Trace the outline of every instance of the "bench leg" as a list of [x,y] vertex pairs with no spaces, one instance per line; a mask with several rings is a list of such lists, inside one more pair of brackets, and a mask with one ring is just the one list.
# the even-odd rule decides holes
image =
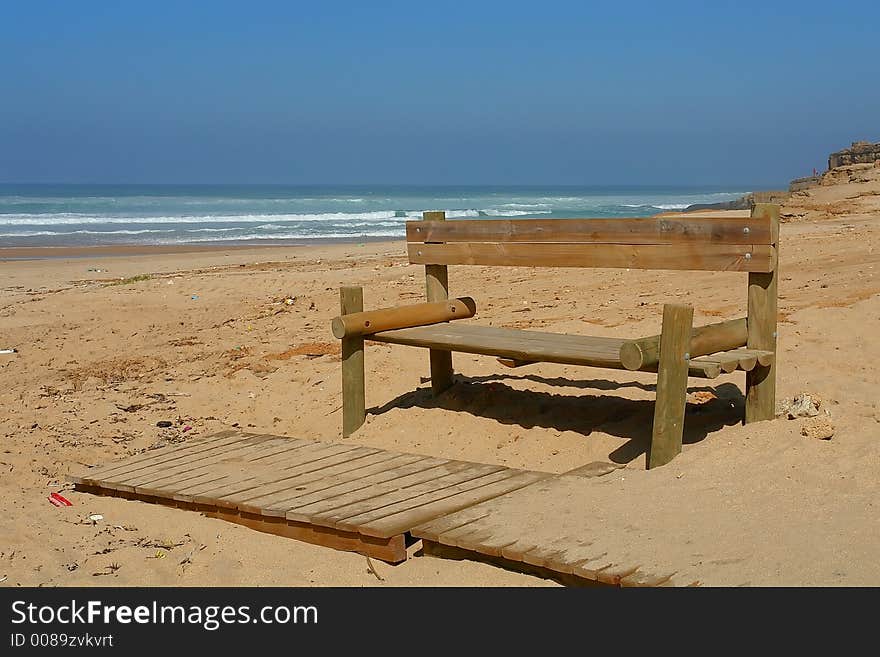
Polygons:
[[[364,359],[364,339],[360,336],[341,339],[343,418],[342,436],[348,437],[364,424],[365,418],[365,382]],[[363,311],[363,291],[361,287],[341,287],[340,292],[340,306],[342,315]]]
[[681,451],[686,399],[690,341],[693,321],[693,308],[686,305],[668,304],[664,306],[659,358],[655,408],[652,438],[646,461],[647,470],[670,462]]
[[[747,323],[748,331],[747,348],[777,352],[778,265],[770,272],[750,272],[748,278],[748,312]],[[776,357],[769,366],[757,366],[746,374],[745,423],[775,419],[776,367]],[[770,219],[772,240],[777,249],[778,260],[778,241],[780,206],[773,204],[756,204],[752,212],[752,217]]]
[[[451,352],[442,350],[430,349],[430,366],[432,395],[436,397],[450,387],[453,383],[453,369]],[[448,268],[444,265],[425,265],[427,302],[434,302],[444,301],[448,299]],[[441,212],[428,212],[423,214],[426,221],[445,221],[445,214]]]
[[[750,273],[748,293],[748,348],[776,351],[777,336],[777,275],[775,271],[768,273]],[[745,423],[775,419],[776,362],[775,358],[769,366],[757,365],[753,370],[746,372]]]
[[451,352],[439,350],[431,349],[430,354],[431,387],[433,396],[437,396],[450,387],[453,383],[453,373],[452,356]]

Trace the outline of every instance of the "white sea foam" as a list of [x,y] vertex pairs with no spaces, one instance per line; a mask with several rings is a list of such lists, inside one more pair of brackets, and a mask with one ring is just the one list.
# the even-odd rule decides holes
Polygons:
[[267,234],[248,233],[240,235],[196,238],[188,238],[184,240],[163,240],[163,243],[194,242],[214,242],[268,240],[304,240],[366,238],[385,237],[400,237],[405,234],[404,229],[398,230],[370,231],[369,233],[357,232],[321,233],[322,234],[292,232],[267,235]]
[[552,208],[552,205],[548,203],[505,203],[494,206],[498,208],[511,209],[527,209],[538,208],[543,209]]
[[523,216],[539,214],[549,214],[552,210],[542,210],[532,211],[514,210],[490,209],[485,211],[487,215],[491,216],[510,217]]
[[[395,211],[371,211],[359,213],[278,214],[189,215],[150,216],[116,215],[100,215],[80,213],[25,213],[0,215],[0,225],[39,225],[43,226],[56,225],[117,224],[179,224],[190,223],[194,224],[217,223],[260,223],[286,221],[304,222],[313,221],[385,220],[395,218]],[[472,217],[477,214],[474,210]]]
[[[398,211],[381,210],[355,213],[336,212],[309,214],[227,214],[149,216],[127,215],[104,215],[80,213],[26,213],[0,214],[0,226],[27,225],[51,226],[60,225],[121,224],[189,224],[235,223],[320,222],[380,221],[392,219],[404,220],[421,218],[422,210],[409,210],[401,211],[405,216],[397,216]],[[481,211],[474,209],[446,209],[447,218],[467,218],[481,216]],[[518,211],[503,211],[503,215],[512,216]],[[529,214],[521,211],[517,214]]]
[[136,235],[156,233],[174,233],[174,229],[143,229],[141,230],[112,230],[108,231],[92,230],[56,231],[28,231],[0,233],[0,237],[24,237],[47,236],[63,236],[84,234],[95,235]]

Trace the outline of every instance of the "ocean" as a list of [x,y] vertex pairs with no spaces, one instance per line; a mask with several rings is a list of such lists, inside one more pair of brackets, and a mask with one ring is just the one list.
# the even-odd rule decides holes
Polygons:
[[490,186],[435,187],[423,186],[143,185],[24,185],[0,184],[0,247],[178,244],[312,243],[316,241],[351,241],[403,237],[406,220],[419,218],[424,210],[446,210],[448,218],[506,217],[545,218],[647,216],[666,210],[682,209],[691,204],[730,201],[752,190],[741,188]]

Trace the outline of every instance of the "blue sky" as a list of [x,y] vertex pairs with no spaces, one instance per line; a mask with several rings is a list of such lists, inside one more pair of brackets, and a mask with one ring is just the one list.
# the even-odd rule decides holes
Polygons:
[[0,7],[0,182],[175,183],[580,184],[732,184],[779,185],[824,166],[827,154],[857,139],[880,140],[880,1],[712,2],[479,2],[151,2],[1,2]]

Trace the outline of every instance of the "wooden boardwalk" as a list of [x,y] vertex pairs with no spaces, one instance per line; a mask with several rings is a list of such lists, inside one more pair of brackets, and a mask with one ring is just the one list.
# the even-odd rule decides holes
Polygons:
[[[426,522],[413,528],[411,534],[423,540],[425,551],[439,556],[476,557],[502,565],[575,582],[586,580],[615,586],[687,586],[699,584],[699,574],[682,561],[671,563],[660,555],[650,541],[642,537],[636,540],[625,518],[613,523],[596,510],[595,485],[581,475],[557,475],[511,493]],[[587,476],[607,474],[601,470]]]
[[[480,560],[572,584],[596,583],[619,586],[686,586],[702,582],[739,583],[741,569],[755,557],[715,545],[713,528],[696,535],[691,524],[703,495],[678,490],[682,485],[650,489],[648,477],[628,477],[625,490],[620,476],[604,477],[621,466],[595,462],[561,475],[417,455],[346,444],[228,431],[140,454],[69,477],[79,491],[175,506],[283,536],[398,563],[420,546],[424,553],[437,556]],[[608,510],[609,502],[628,491],[641,501],[625,516]],[[670,519],[660,509],[680,508],[673,518],[685,525],[663,532]],[[695,544],[683,551],[680,537],[689,535]],[[654,498],[646,498],[645,490],[654,490]],[[707,561],[707,554],[725,558]]]
[[545,479],[548,474],[336,443],[227,431],[182,444],[149,451],[69,478],[80,491],[166,504],[194,510],[256,529],[334,548],[358,552],[393,563],[407,559],[406,535],[412,527]]

